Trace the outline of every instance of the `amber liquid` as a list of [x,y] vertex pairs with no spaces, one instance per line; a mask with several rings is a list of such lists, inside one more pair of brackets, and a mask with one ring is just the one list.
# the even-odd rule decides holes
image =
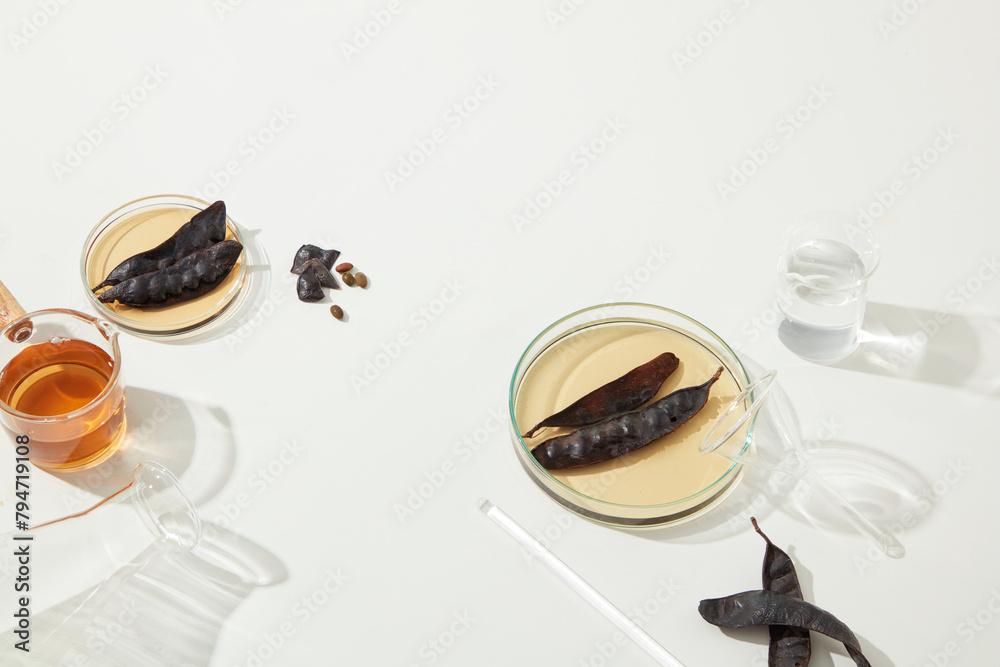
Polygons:
[[104,350],[86,341],[57,338],[44,343],[28,346],[10,361],[0,372],[0,400],[18,412],[37,418],[48,418],[40,423],[35,419],[14,419],[17,428],[30,437],[30,457],[33,463],[43,468],[66,469],[92,465],[112,454],[124,432],[124,392],[118,385],[102,397],[114,372],[114,361]]

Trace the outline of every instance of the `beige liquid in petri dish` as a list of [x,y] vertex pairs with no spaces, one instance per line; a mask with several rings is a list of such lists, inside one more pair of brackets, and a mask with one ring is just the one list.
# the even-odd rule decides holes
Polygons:
[[[92,287],[100,283],[109,272],[128,257],[155,247],[168,238],[202,209],[179,204],[159,204],[127,213],[110,225],[98,237],[87,255],[86,274],[88,285]],[[133,308],[117,304],[102,304],[114,313],[114,321],[127,328],[145,331],[170,333],[199,325],[220,314],[239,292],[244,277],[242,256],[222,283],[209,293],[188,301],[163,307],[147,308]],[[226,239],[236,238],[231,225],[227,230]]]
[[[578,492],[602,502],[636,506],[661,505],[681,501],[702,491],[724,476],[734,464],[720,456],[699,453],[698,449],[724,410],[742,390],[736,374],[706,343],[686,332],[657,323],[623,322],[602,322],[574,332],[555,342],[534,361],[526,372],[515,399],[514,412],[519,432],[524,433],[535,424],[593,390],[664,352],[673,352],[680,360],[679,366],[667,379],[653,400],[657,400],[678,389],[703,384],[721,365],[725,370],[710,390],[708,404],[690,420],[671,433],[636,451],[610,461],[563,471],[550,471],[556,480]],[[531,448],[554,436],[569,432],[569,428],[547,428],[524,442]]]

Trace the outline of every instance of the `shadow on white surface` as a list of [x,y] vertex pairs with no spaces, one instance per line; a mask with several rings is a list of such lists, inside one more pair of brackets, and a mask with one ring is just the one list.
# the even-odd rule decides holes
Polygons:
[[[926,515],[933,492],[928,483],[914,470],[902,461],[882,452],[860,445],[814,439],[807,442],[802,437],[791,399],[778,384],[772,384],[766,410],[756,414],[752,447],[746,450],[742,434],[735,445],[740,461],[746,461],[739,484],[718,507],[686,523],[643,532],[642,536],[676,542],[699,543],[717,541],[751,528],[751,516],[765,524],[766,517],[778,510],[805,522],[829,537],[831,533],[859,535],[858,514],[870,523],[866,533],[875,542],[883,542],[881,548],[895,557],[903,557],[906,548],[886,539],[888,535],[898,537]],[[763,369],[757,364],[744,358],[744,363],[752,378],[763,376]],[[844,516],[852,516],[853,526]]]
[[[871,520],[896,534],[901,534],[921,522],[929,513],[936,496],[933,488],[917,471],[903,461],[862,445],[838,441],[827,441],[811,452],[810,463],[817,472],[833,484],[841,494]],[[789,512],[826,530],[847,534],[853,533],[852,528],[835,512],[814,496],[805,493],[797,498],[797,502],[789,505]]]
[[[57,474],[60,479],[102,498],[126,484],[137,464],[148,460],[157,461],[179,478],[184,478],[185,488],[196,505],[214,496],[225,484],[231,472],[235,458],[235,445],[228,417],[221,409],[185,400],[178,397],[138,387],[128,387],[126,391],[126,414],[127,432],[123,444],[111,458],[92,469]],[[197,457],[198,465],[191,465]]]
[[216,527],[213,540],[205,539],[191,552],[166,551],[152,546],[100,583],[32,617],[31,653],[25,653],[6,643],[0,650],[0,663],[5,665],[42,666],[100,665],[107,667],[209,665],[220,632],[231,615],[255,588],[280,583],[287,578],[287,570],[276,557],[251,541]]
[[965,389],[972,392],[990,396],[1000,396],[1000,319],[929,311],[878,303],[869,303],[862,326],[861,343],[854,353],[834,366],[838,368]]

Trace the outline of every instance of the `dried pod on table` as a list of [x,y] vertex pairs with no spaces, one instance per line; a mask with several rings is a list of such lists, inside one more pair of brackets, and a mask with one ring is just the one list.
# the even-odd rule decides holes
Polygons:
[[150,273],[164,269],[176,263],[193,252],[207,248],[224,240],[226,235],[226,211],[224,202],[218,201],[192,217],[190,221],[181,226],[173,235],[154,248],[129,257],[114,268],[100,284],[93,288],[95,292],[102,288],[115,285],[137,276]]
[[859,667],[872,667],[862,653],[860,643],[847,625],[828,612],[800,599],[770,591],[759,590],[742,592],[723,598],[702,600],[699,604],[699,613],[708,622],[722,628],[742,628],[761,625],[793,627],[818,632],[843,643],[849,655]]
[[[793,561],[785,552],[772,543],[759,527],[755,518],[750,518],[754,528],[767,544],[762,570],[762,586],[764,590],[789,596],[802,600],[803,596]],[[807,629],[784,625],[770,625],[769,630],[770,639],[768,661],[768,667],[803,667],[809,663],[811,652],[811,640]]]
[[560,436],[548,439],[530,451],[535,458],[545,469],[554,470],[572,468],[610,460],[639,449],[668,434],[689,420],[702,409],[707,402],[710,389],[722,374],[724,367],[719,367],[715,374],[702,385],[680,389],[644,408],[623,414]]
[[324,296],[323,287],[339,289],[339,285],[335,278],[330,272],[319,260],[314,258],[303,263],[297,283],[297,296],[301,301],[312,302],[321,300]]
[[208,293],[220,285],[235,265],[244,247],[238,241],[230,240],[217,243],[207,248],[191,253],[179,261],[165,268],[128,279],[113,286],[97,297],[103,303],[117,302],[123,305],[138,308],[159,307],[190,300]]
[[315,276],[321,286],[336,289],[340,289],[339,283],[329,269],[318,259],[311,259],[304,263],[301,269],[300,276],[310,274]]
[[679,359],[673,354],[668,352],[660,355],[652,360],[633,369],[587,394],[560,411],[546,418],[525,433],[522,437],[531,439],[537,431],[547,427],[576,427],[592,425],[609,417],[636,409],[654,397],[665,380],[679,366]]
[[311,244],[304,244],[299,248],[294,257],[291,273],[297,274],[301,274],[304,264],[312,259],[316,259],[320,261],[325,268],[329,271],[333,266],[340,254],[339,250],[331,249],[327,250]]

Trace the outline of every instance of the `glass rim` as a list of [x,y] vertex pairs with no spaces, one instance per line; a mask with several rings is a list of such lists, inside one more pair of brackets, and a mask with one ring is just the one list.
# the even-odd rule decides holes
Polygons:
[[[708,492],[720,484],[726,482],[734,471],[741,463],[733,461],[720,476],[694,494],[665,503],[655,503],[647,505],[638,505],[606,501],[586,494],[566,484],[538,463],[531,453],[520,432],[514,412],[515,391],[517,387],[518,374],[524,364],[529,352],[542,337],[564,322],[582,314],[603,309],[625,307],[647,308],[676,316],[695,325],[706,332],[728,352],[735,361],[742,376],[741,382],[751,384],[746,369],[736,353],[727,343],[712,330],[689,316],[669,308],[642,302],[608,302],[579,309],[554,321],[533,338],[517,361],[511,379],[508,392],[508,412],[520,448],[527,453],[526,458],[537,472],[544,474],[547,479],[572,495],[609,508],[633,509],[637,508],[650,509],[668,508],[688,502]],[[609,318],[600,318],[592,323],[597,323]]]
[[[700,454],[714,453],[731,437],[748,422],[753,422],[762,403],[769,395],[774,386],[777,374],[776,370],[771,370],[752,382],[738,395],[732,400],[713,428],[707,435],[699,449]],[[716,436],[716,431],[733,410],[750,399],[750,405],[731,427],[721,436]]]
[[69,316],[86,321],[91,324],[105,335],[112,349],[112,373],[101,392],[86,404],[70,412],[53,415],[33,415],[19,411],[0,399],[0,410],[9,415],[18,419],[37,424],[59,422],[73,419],[82,416],[107,397],[117,384],[120,375],[121,357],[118,339],[119,331],[113,322],[71,309],[55,308],[34,311],[14,320],[0,331],[0,335],[6,336],[12,328],[34,317],[56,314]]
[[137,205],[151,206],[174,203],[180,205],[189,205],[199,210],[207,208],[211,203],[190,195],[166,193],[139,197],[116,207],[102,217],[90,231],[84,243],[79,264],[80,277],[88,303],[124,330],[132,334],[150,339],[164,339],[177,338],[194,334],[222,316],[237,302],[246,287],[248,272],[246,245],[242,232],[227,210],[226,217],[227,229],[231,230],[236,240],[244,245],[243,261],[239,267],[239,273],[236,278],[236,290],[216,313],[207,316],[203,315],[174,323],[164,330],[158,330],[143,326],[142,322],[120,315],[99,300],[90,288],[87,272],[88,264],[95,242],[115,222],[121,219],[126,210]]
[[[190,551],[200,543],[202,536],[202,526],[201,519],[194,504],[185,492],[178,479],[169,469],[153,461],[142,461],[134,468],[130,484],[136,484],[135,495],[131,498],[139,510],[138,513],[152,533],[162,538],[170,544],[176,545],[181,551]],[[161,478],[166,480],[171,491],[176,494],[184,506],[185,516],[191,520],[193,534],[189,543],[167,529],[155,512],[149,496],[145,491],[153,487],[142,480],[142,474],[149,471]],[[163,493],[163,490],[154,490],[154,493]]]
[[[799,216],[784,232],[781,243],[781,253],[778,263],[778,274],[787,277],[794,277],[801,283],[815,290],[827,292],[836,292],[858,288],[866,283],[881,263],[881,247],[877,236],[869,225],[862,225],[858,218],[842,211],[824,210]],[[865,270],[863,275],[853,281],[832,287],[828,285],[819,284],[803,275],[784,271],[786,265],[785,258],[790,248],[790,239],[803,228],[809,225],[824,222],[823,218],[829,218],[826,222],[837,224],[848,234],[859,234],[864,236],[869,248],[858,254],[864,265]]]

